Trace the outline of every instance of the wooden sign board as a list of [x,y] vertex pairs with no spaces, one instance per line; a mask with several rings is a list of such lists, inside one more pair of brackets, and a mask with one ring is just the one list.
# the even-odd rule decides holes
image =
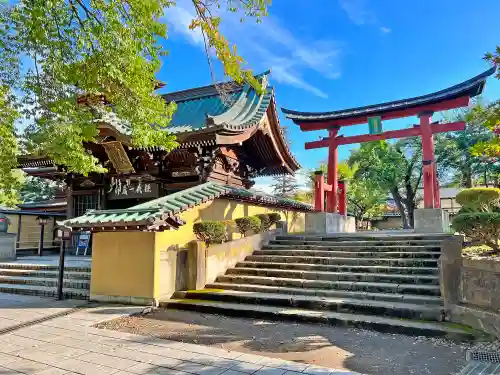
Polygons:
[[134,173],[135,171],[125,150],[121,142],[115,141],[111,141],[102,144],[105,150],[108,157],[111,162],[117,173]]
[[108,191],[108,200],[133,199],[137,199],[152,198],[154,199],[159,197],[159,187],[158,183],[154,182],[133,181],[129,179],[114,179],[113,177],[110,187]]

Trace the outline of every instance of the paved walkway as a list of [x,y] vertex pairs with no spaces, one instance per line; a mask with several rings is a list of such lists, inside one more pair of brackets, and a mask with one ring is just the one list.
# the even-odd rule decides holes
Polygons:
[[142,308],[117,306],[93,306],[77,301],[57,301],[42,298],[0,294],[0,375],[13,374],[35,374],[40,375],[73,374],[112,374],[119,375],[130,374],[221,375],[307,375],[355,375],[353,373],[300,363],[204,346],[160,339],[115,331],[92,328],[95,324],[122,316],[140,312]]

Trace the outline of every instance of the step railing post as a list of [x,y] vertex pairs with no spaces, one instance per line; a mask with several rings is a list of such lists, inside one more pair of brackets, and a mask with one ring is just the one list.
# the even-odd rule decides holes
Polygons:
[[453,305],[460,303],[460,288],[462,264],[462,258],[463,236],[455,235],[446,238],[441,243],[441,255],[439,259],[440,284],[441,294],[443,301],[446,315],[449,316]]

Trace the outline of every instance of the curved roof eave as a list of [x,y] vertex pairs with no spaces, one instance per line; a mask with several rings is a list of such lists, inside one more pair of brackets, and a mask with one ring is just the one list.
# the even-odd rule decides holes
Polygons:
[[448,88],[433,93],[411,98],[404,99],[372,105],[327,112],[305,112],[290,110],[285,108],[281,108],[282,112],[291,120],[304,122],[311,121],[321,121],[334,120],[342,118],[367,115],[368,114],[379,114],[404,108],[410,108],[465,96],[474,97],[481,94],[484,88],[485,82],[488,77],[495,73],[497,67],[492,67],[486,71],[468,80]]

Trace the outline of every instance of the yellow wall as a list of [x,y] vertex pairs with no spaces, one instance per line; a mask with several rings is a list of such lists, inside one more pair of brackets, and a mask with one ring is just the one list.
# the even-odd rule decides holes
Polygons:
[[[180,217],[187,223],[175,231],[169,231],[158,233],[157,242],[157,246],[161,249],[173,249],[186,248],[189,242],[196,239],[192,229],[194,223],[206,220],[233,220],[242,217],[251,216],[263,213],[277,212],[281,214],[282,220],[287,220],[289,232],[303,232],[305,225],[305,214],[301,212],[284,211],[262,206],[253,205],[248,203],[225,199],[217,199],[193,208],[181,214]],[[240,237],[238,233],[234,233],[232,238],[236,239]]]
[[154,298],[154,279],[155,251],[154,245],[155,233],[149,232],[101,232],[94,234],[93,243],[91,282],[91,295],[110,296],[121,296],[145,298]]
[[[280,211],[265,207],[226,199],[217,199],[188,210],[179,216],[187,223],[176,230],[155,233],[141,232],[103,232],[94,234],[93,243],[91,291],[91,299],[107,300],[95,296],[120,296],[125,298],[113,300],[127,303],[126,297],[130,297],[157,300],[161,298],[168,298],[177,290],[183,289],[185,275],[187,268],[187,244],[196,238],[192,229],[194,223],[205,220],[233,220],[240,217],[249,216],[261,213],[279,212],[283,220],[287,219],[289,231],[294,232],[304,231],[305,219],[305,213]],[[239,238],[238,234],[232,238]]]
[[[22,249],[25,248],[36,248],[39,246],[40,234],[40,226],[36,220],[37,216],[35,215],[21,215],[21,230],[19,238],[17,238],[17,247]],[[53,218],[50,218],[44,229],[44,247],[52,246],[54,238],[53,232],[54,228]],[[10,224],[8,229],[8,233],[17,234],[18,232],[19,218],[19,214],[8,214],[7,216],[10,220]]]

